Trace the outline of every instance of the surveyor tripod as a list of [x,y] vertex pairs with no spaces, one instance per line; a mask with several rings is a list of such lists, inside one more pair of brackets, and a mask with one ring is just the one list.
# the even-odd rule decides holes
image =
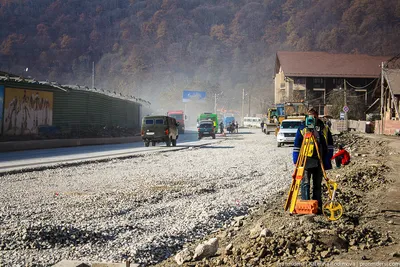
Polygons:
[[343,213],[343,206],[334,198],[336,197],[337,183],[333,181],[328,179],[326,172],[324,168],[322,158],[319,149],[317,141],[312,131],[307,131],[304,135],[303,141],[300,150],[292,178],[293,178],[288,197],[285,206],[285,211],[289,210],[290,213],[293,214],[295,210],[301,182],[304,176],[307,159],[307,154],[310,148],[314,145],[314,148],[317,152],[319,162],[328,190],[329,197],[329,201],[322,206],[322,211],[325,217],[332,221],[339,220]]

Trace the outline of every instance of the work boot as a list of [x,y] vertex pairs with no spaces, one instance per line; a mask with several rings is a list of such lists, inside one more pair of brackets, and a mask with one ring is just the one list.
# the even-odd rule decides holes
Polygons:
[[318,208],[317,211],[317,213],[315,214],[319,215],[323,215],[322,208]]

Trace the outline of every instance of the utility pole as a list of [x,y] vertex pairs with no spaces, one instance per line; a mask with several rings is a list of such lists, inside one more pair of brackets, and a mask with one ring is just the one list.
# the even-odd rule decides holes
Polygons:
[[[347,104],[347,82],[345,78],[344,80],[344,105],[346,108]],[[348,128],[348,118],[347,113],[349,112],[345,112],[344,117],[345,115],[345,122],[346,132]]]
[[248,112],[249,115],[247,116],[251,117],[251,103],[250,102],[251,98],[250,93],[248,94],[249,108],[249,114]]
[[244,125],[244,98],[245,96],[244,89],[243,87],[242,102],[242,109],[241,114],[242,112],[241,117],[242,117],[241,119],[241,123],[243,127]]
[[95,79],[95,64],[93,60],[92,65],[92,88],[96,87],[95,86],[95,81],[94,83]]
[[214,113],[217,114],[217,94],[215,93],[214,109]]
[[382,62],[381,65],[381,99],[380,118],[381,122],[380,125],[380,130],[379,134],[383,134],[384,130],[384,115],[385,111],[384,104],[385,106],[384,97],[384,73],[383,75],[384,62]]

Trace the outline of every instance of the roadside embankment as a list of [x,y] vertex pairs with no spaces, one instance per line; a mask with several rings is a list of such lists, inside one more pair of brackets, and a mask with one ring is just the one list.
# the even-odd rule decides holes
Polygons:
[[[400,140],[395,138],[362,134],[346,134],[335,137],[336,144],[343,143],[352,156],[351,164],[342,168],[328,171],[328,177],[339,184],[337,199],[344,207],[343,217],[336,221],[329,221],[324,216],[306,215],[291,215],[283,210],[288,190],[281,191],[272,198],[265,199],[263,204],[253,207],[247,215],[235,217],[231,222],[218,231],[195,242],[185,244],[178,254],[155,266],[169,267],[181,265],[201,267],[210,266],[276,266],[286,265],[291,266],[317,266],[329,263],[345,266],[363,266],[359,263],[381,264],[376,266],[393,266],[399,262],[400,252],[400,222],[398,214],[400,207],[400,194],[397,188],[400,184]],[[216,240],[213,250],[207,249],[204,244]],[[328,200],[325,193],[323,199]]]
[[137,142],[142,140],[141,136],[133,136],[129,137],[117,137],[95,138],[89,138],[67,139],[57,139],[41,140],[19,141],[4,142],[0,142],[0,152],[19,151],[23,150],[44,149],[66,147],[84,146],[91,145],[118,144],[124,143]]

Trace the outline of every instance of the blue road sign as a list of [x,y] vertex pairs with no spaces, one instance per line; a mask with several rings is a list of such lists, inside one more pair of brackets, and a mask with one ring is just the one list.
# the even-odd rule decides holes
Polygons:
[[192,91],[184,90],[183,93],[183,102],[204,102],[206,99],[206,92],[204,91]]
[[343,109],[343,111],[347,113],[348,111],[349,113],[349,107],[348,106],[344,106]]

